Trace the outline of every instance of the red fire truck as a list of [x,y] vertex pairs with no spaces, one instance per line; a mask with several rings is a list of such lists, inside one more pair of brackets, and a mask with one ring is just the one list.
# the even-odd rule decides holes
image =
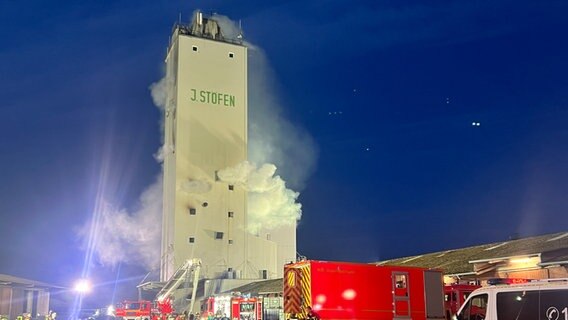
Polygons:
[[239,294],[230,294],[226,295],[217,295],[209,297],[203,300],[201,307],[201,319],[209,319],[212,317],[217,320],[233,319],[244,320],[262,320],[262,303],[255,297],[246,297]]
[[124,301],[116,305],[115,310],[115,316],[117,320],[151,320],[152,316],[152,311],[153,303],[150,301]]
[[124,301],[116,305],[114,311],[114,315],[117,320],[165,320],[174,315],[174,311],[172,307],[170,299],[164,299],[166,300],[153,302],[144,300],[138,301]]
[[482,287],[478,285],[460,284],[452,284],[444,286],[444,303],[446,315],[446,319],[450,320],[457,312],[463,303],[472,292],[476,289]]
[[307,319],[307,307],[312,307],[322,319],[339,319],[378,320],[404,318],[417,320],[434,319],[444,319],[443,290],[442,270],[411,267],[387,266],[380,266],[371,264],[306,260],[285,265],[284,270],[284,311],[286,319]]

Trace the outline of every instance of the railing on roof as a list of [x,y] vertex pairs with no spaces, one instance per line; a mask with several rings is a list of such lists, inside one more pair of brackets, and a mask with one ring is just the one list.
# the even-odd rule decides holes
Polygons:
[[[242,32],[240,29],[238,34],[235,38],[229,37],[223,30],[214,15],[204,15],[202,12],[196,11],[190,24],[186,24],[179,22],[175,23],[172,29],[172,35],[177,29],[180,34],[193,36],[212,40],[240,45],[243,45]],[[174,41],[172,38],[170,42]]]

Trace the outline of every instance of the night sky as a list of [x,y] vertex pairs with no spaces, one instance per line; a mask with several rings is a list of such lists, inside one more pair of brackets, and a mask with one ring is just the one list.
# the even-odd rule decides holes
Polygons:
[[161,143],[161,112],[154,104],[149,87],[163,78],[165,54],[172,27],[178,19],[188,22],[194,9],[218,13],[241,22],[245,38],[263,54],[271,100],[288,124],[280,140],[286,153],[277,172],[299,196],[303,214],[297,229],[298,253],[312,259],[368,262],[568,230],[568,28],[567,1],[215,1],[0,1],[0,229],[0,273],[66,286],[87,273],[101,289],[90,301],[93,306],[124,298],[147,272],[144,267],[132,261],[110,266],[99,263],[97,254],[85,249],[84,229],[103,200],[127,217],[140,209],[140,195],[160,177],[161,167],[154,156]]

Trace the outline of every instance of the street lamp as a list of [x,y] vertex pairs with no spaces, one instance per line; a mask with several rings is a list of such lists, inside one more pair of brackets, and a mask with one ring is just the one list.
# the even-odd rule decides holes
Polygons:
[[92,288],[91,283],[86,279],[81,279],[77,281],[74,286],[74,291],[75,291],[80,294],[85,294],[90,292]]

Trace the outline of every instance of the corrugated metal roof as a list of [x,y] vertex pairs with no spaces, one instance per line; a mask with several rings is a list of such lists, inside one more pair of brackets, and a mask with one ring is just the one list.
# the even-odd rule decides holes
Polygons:
[[234,292],[236,291],[246,295],[246,294],[250,294],[252,296],[256,296],[260,294],[282,293],[283,289],[283,278],[275,279],[255,282],[230,290]]
[[443,269],[445,274],[465,274],[473,272],[473,265],[469,262],[477,260],[482,260],[505,257],[533,255],[540,254],[543,262],[550,264],[568,260],[568,236],[564,236],[567,232],[551,234],[519,239],[475,246],[461,249],[448,250],[426,254],[381,261],[376,264],[387,265],[412,266]]

